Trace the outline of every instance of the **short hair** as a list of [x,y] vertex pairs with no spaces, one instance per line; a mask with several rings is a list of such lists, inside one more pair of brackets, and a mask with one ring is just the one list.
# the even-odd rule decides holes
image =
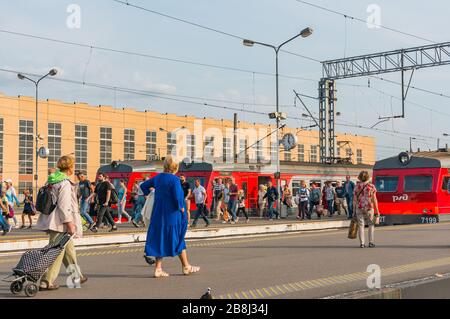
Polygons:
[[121,183],[125,183],[125,182],[122,178],[120,181]]
[[358,180],[362,181],[360,182],[365,182],[369,180],[370,177],[368,171],[361,171],[358,176]]
[[75,164],[75,159],[71,156],[69,156],[65,155],[60,158],[57,163],[57,167],[60,171],[64,172],[69,170],[70,169],[74,170],[73,169]]
[[164,171],[164,172],[169,173],[175,174],[178,170],[179,165],[178,163],[174,161],[173,157],[170,155],[169,155],[165,158],[164,163],[163,167]]

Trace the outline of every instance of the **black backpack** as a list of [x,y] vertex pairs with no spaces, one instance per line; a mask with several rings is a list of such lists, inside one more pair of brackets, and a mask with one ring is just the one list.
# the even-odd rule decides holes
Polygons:
[[46,215],[50,215],[55,209],[56,207],[56,203],[53,203],[53,198],[52,193],[53,189],[53,185],[49,184],[47,184],[39,189],[37,196],[36,206],[36,210],[42,214]]
[[118,196],[118,194],[115,188],[113,188],[112,190],[111,188],[110,203],[111,204],[117,204],[119,199]]

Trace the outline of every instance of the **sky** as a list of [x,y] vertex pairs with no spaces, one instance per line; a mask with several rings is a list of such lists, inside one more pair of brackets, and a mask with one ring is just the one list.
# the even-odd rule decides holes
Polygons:
[[[93,105],[109,105],[162,112],[231,119],[234,111],[206,106],[202,103],[268,113],[275,109],[274,51],[262,46],[247,47],[242,45],[242,38],[278,45],[308,26],[315,30],[312,36],[291,41],[282,49],[321,61],[430,44],[425,40],[380,28],[369,28],[366,24],[292,0],[190,0],[129,0],[130,4],[147,9],[143,10],[111,0],[46,0],[34,1],[17,0],[0,2],[0,30],[27,34],[88,45],[81,47],[0,32],[0,69],[44,75],[52,66],[59,70],[57,78],[122,88],[145,91],[145,96],[119,90],[108,90],[48,79],[40,85],[40,97],[72,102],[86,102]],[[397,154],[409,148],[409,137],[414,136],[413,148],[436,149],[438,137],[442,146],[450,141],[442,133],[450,133],[448,104],[449,98],[410,89],[406,105],[406,118],[387,121],[376,126],[376,131],[347,126],[360,125],[369,127],[377,123],[380,116],[398,115],[401,111],[401,86],[371,78],[364,77],[337,81],[338,132],[377,137],[377,159]],[[365,20],[372,14],[368,9],[373,5],[380,9],[380,21],[382,25],[437,42],[448,42],[450,2],[442,0],[429,1],[425,7],[422,1],[390,0],[309,0],[309,2]],[[288,116],[287,124],[292,127],[310,126],[309,120],[288,119],[305,113],[299,102],[294,106],[294,89],[300,93],[316,97],[322,69],[318,62],[280,51],[280,104]],[[413,86],[450,96],[448,66],[416,70],[412,79]],[[0,71],[0,92],[9,95],[34,95],[34,87],[28,81],[19,81],[14,73]],[[239,120],[269,124],[268,115],[237,111]],[[155,11],[223,32],[216,32],[150,12]],[[213,65],[235,69],[229,70],[164,60],[155,57]],[[314,114],[318,114],[318,100],[305,98],[304,102]],[[100,50],[90,46],[140,53],[140,56]],[[386,79],[400,82],[400,73],[381,75]]]

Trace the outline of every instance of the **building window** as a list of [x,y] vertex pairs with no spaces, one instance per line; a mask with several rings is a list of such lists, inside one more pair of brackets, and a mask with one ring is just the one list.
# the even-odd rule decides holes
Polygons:
[[17,196],[19,197],[25,190],[29,190],[32,195],[33,189],[33,185],[32,181],[19,181],[19,186]]
[[350,148],[346,148],[346,156],[347,158],[351,158],[353,154],[352,151],[352,149]]
[[3,141],[4,123],[3,118],[0,118],[0,174],[4,173],[3,172]]
[[310,162],[317,162],[317,146],[315,145],[311,145],[310,158]]
[[256,145],[256,155],[257,163],[259,163],[263,162],[264,158],[263,149],[263,143],[262,141],[258,141]]
[[339,157],[340,157],[340,152],[341,148],[338,146],[336,149],[336,156]]
[[363,162],[363,153],[361,149],[357,149],[357,164],[362,164]]
[[239,142],[239,154],[238,158],[242,160],[243,158],[247,164],[248,160],[248,141],[245,139],[240,139]]
[[195,135],[187,135],[186,148],[187,146],[187,157],[191,159],[191,160],[195,159],[195,150],[196,142]]
[[287,161],[291,161],[291,150],[284,150],[284,160]]
[[167,155],[171,155],[176,156],[176,144],[177,142],[176,133],[167,132]]
[[112,161],[112,128],[102,127],[100,129],[100,165],[107,165],[111,163]]
[[204,158],[207,159],[213,159],[214,157],[214,137],[211,137],[205,136],[204,147]]
[[61,156],[61,131],[62,131],[60,123],[48,123],[48,147],[49,151],[48,162],[48,168],[56,168],[56,165],[58,160]]
[[83,125],[75,125],[75,170],[79,172],[87,172],[87,141],[88,143],[87,134],[87,126]]
[[223,161],[226,162],[231,161],[232,159],[232,153],[231,138],[223,138]]
[[33,174],[33,142],[34,138],[33,129],[33,121],[24,120],[20,120],[19,123],[19,174]]
[[154,160],[157,158],[156,150],[157,140],[157,135],[156,131],[146,131],[146,157],[147,161]]
[[125,129],[124,132],[124,159],[127,160],[134,160],[135,158],[135,130],[131,129]]
[[303,162],[305,161],[305,157],[304,146],[303,144],[300,144],[296,147],[298,147],[298,160],[299,162]]

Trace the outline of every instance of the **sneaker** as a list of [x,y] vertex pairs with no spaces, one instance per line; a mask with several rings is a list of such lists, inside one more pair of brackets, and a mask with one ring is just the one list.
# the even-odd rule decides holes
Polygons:
[[374,248],[375,246],[375,244],[373,243],[369,243],[369,248]]
[[113,232],[118,230],[116,226],[113,226],[109,231],[109,232]]
[[133,220],[131,221],[134,227],[139,228],[139,225]]
[[121,224],[123,222],[121,220],[117,220],[116,224]]
[[28,229],[32,229],[32,225],[31,225],[26,228]]
[[227,224],[227,221],[222,221],[222,224]]
[[205,228],[209,227],[211,225],[209,223],[205,225]]
[[23,225],[19,228],[21,229],[25,229],[26,227],[27,226]]
[[296,216],[297,219],[300,219],[300,216]]
[[89,229],[89,230],[95,233],[96,233],[98,232],[98,228],[94,226]]
[[365,248],[365,246],[366,245],[362,244],[361,243],[360,248]]
[[234,221],[229,222],[232,224],[236,224],[236,222]]

